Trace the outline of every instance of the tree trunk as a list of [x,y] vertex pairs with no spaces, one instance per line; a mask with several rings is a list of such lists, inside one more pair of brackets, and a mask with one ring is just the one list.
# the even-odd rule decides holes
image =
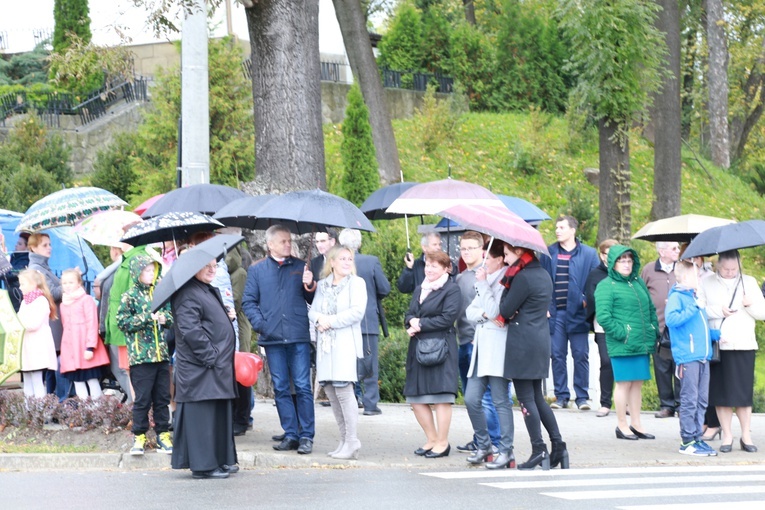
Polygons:
[[599,122],[599,163],[600,167],[599,188],[599,225],[597,239],[599,243],[608,238],[616,239],[621,243],[628,243],[631,235],[630,171],[629,162],[629,144],[626,135],[623,141],[618,140],[616,123],[602,118]]
[[723,168],[728,168],[730,164],[728,123],[728,97],[729,93],[727,77],[728,51],[724,24],[722,0],[705,0],[707,38],[709,51],[708,80],[709,97],[710,141],[712,162]]
[[474,4],[474,0],[462,0],[464,8],[466,22],[474,26],[476,25],[476,21]]
[[755,64],[749,73],[743,91],[745,96],[743,104],[747,106],[744,112],[737,115],[731,120],[730,129],[730,137],[731,157],[732,161],[738,160],[742,155],[752,129],[756,125],[763,113],[765,102],[763,95],[765,91],[765,50],[765,39],[763,39],[761,53]]
[[685,39],[685,58],[683,66],[682,87],[683,92],[682,101],[682,118],[681,139],[689,140],[691,133],[692,116],[694,115],[694,107],[693,96],[695,77],[695,67],[697,63],[698,54],[695,48],[695,40],[698,35],[695,30],[688,30]]
[[266,191],[284,191],[315,188],[326,189],[326,177],[324,159],[324,145],[321,118],[320,62],[318,36],[318,12],[319,0],[260,0],[245,10],[251,44],[253,69],[252,78],[254,109],[256,172],[255,183]]
[[662,8],[658,13],[656,20],[656,28],[663,33],[667,47],[667,59],[665,65],[668,74],[664,75],[661,89],[655,94],[652,112],[655,138],[654,149],[654,199],[650,218],[654,220],[679,215],[681,211],[681,122],[680,84],[680,20],[678,0],[655,0]]
[[366,26],[366,21],[360,0],[333,0],[336,16],[340,27],[348,57],[355,80],[358,80],[365,102],[369,111],[369,117],[375,149],[379,175],[383,184],[389,184],[400,181],[401,169],[397,147],[390,116],[386,104],[384,91]]

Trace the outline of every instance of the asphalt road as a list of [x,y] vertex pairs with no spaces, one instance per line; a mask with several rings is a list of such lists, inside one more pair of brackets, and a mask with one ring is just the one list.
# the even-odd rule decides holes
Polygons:
[[149,509],[246,508],[339,510],[355,508],[374,509],[407,509],[436,508],[470,509],[478,507],[584,510],[612,508],[635,510],[699,510],[727,508],[742,510],[765,508],[765,466],[740,465],[736,466],[680,466],[582,469],[521,472],[514,470],[495,472],[476,470],[423,471],[415,469],[343,467],[244,470],[226,480],[192,480],[188,471],[121,471],[11,472],[0,473],[0,491],[3,508],[36,509],[93,509],[140,508]]

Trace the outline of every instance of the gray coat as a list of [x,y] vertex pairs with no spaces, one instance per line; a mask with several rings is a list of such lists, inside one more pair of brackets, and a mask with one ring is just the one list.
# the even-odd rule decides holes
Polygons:
[[236,349],[236,338],[234,328],[217,289],[193,277],[190,281],[183,285],[173,296],[171,301],[176,340],[175,363],[175,401],[180,402],[194,402],[221,399],[232,399],[238,396],[234,376],[234,353]]
[[492,376],[510,378],[505,372],[505,367],[507,336],[507,326],[499,326],[492,320],[499,315],[499,306],[504,287],[500,284],[500,280],[504,273],[504,268],[482,281],[476,281],[475,286],[476,296],[466,310],[466,318],[475,324],[474,343],[470,367],[468,373],[469,377],[481,377]]
[[505,318],[508,330],[507,335],[507,343],[508,355],[505,359],[505,374],[512,379],[543,379],[548,376],[551,351],[551,340],[548,324],[547,312],[553,291],[553,283],[548,273],[537,260],[533,260],[513,278],[510,288],[504,291],[500,304],[500,313]]
[[366,284],[367,298],[365,314],[361,324],[361,330],[363,334],[367,334],[380,335],[380,318],[378,312],[382,311],[382,307],[378,307],[378,301],[382,299],[390,293],[391,286],[384,273],[380,261],[376,256],[357,254],[355,256],[355,263],[358,276],[362,278]]
[[57,307],[57,319],[49,321],[54,341],[56,352],[60,352],[63,332],[63,328],[60,317],[61,317],[60,306],[62,300],[63,292],[60,280],[49,267],[49,258],[32,252],[30,252],[28,269],[39,271],[45,277],[48,287]]

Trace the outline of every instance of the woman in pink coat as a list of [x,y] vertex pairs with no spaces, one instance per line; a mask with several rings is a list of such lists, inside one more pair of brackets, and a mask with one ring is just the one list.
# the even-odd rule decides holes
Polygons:
[[46,390],[43,380],[43,370],[57,370],[57,359],[53,337],[49,321],[56,318],[56,307],[43,275],[38,270],[23,270],[19,275],[19,284],[23,297],[18,313],[18,317],[25,329],[22,347],[21,366],[24,382],[24,396],[32,396],[40,398],[46,396]]
[[61,375],[74,383],[77,398],[84,399],[89,396],[94,399],[102,395],[99,381],[101,377],[101,366],[109,364],[107,352],[98,335],[98,319],[97,306],[94,299],[86,293],[83,286],[80,271],[73,269],[64,270],[61,278],[63,293],[60,307],[63,329],[60,359]]

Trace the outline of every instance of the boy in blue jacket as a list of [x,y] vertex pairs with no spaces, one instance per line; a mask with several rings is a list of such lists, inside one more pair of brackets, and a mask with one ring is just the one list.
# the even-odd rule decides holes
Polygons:
[[696,301],[695,292],[698,285],[698,277],[695,266],[689,261],[681,260],[675,266],[676,283],[670,291],[665,311],[665,321],[670,333],[672,355],[676,366],[676,375],[681,381],[679,418],[682,443],[678,453],[695,456],[716,456],[717,452],[702,440],[704,415],[707,409],[710,377],[709,362],[712,356],[712,341],[719,341],[719,330],[709,330],[706,311],[699,307]]

